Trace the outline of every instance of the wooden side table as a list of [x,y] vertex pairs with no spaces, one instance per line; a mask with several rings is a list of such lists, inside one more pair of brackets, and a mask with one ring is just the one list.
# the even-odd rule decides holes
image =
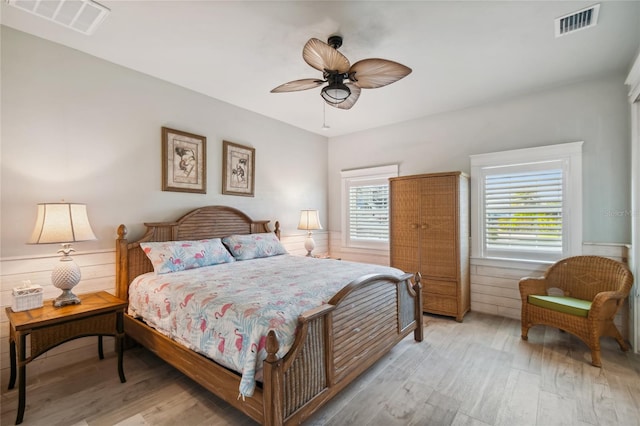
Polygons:
[[[86,336],[99,336],[98,350],[100,359],[103,359],[102,336],[114,336],[116,340],[116,349],[118,356],[118,371],[121,383],[126,381],[123,368],[123,345],[124,333],[123,316],[127,303],[106,292],[101,292],[79,295],[82,304],[54,308],[52,301],[45,301],[43,307],[20,312],[13,312],[10,307],[5,308],[10,324],[10,359],[11,369],[8,389],[13,389],[16,381],[16,356],[19,384],[19,400],[16,425],[22,423],[26,402],[26,365],[40,355],[67,341]],[[27,336],[30,336],[30,351],[27,355]]]

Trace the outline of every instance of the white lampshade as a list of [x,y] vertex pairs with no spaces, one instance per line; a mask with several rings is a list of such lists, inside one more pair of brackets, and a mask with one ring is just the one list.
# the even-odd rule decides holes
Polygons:
[[80,241],[95,240],[96,238],[91,228],[88,218],[85,204],[59,203],[40,203],[38,209],[36,223],[31,237],[27,243],[32,244],[67,243]]
[[321,224],[319,218],[318,210],[301,210],[300,220],[298,225],[298,229],[305,230],[314,230],[323,229]]

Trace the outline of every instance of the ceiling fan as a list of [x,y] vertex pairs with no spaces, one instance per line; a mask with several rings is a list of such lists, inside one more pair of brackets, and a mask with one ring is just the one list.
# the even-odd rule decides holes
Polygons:
[[361,89],[379,88],[400,80],[412,72],[410,68],[393,61],[375,58],[361,60],[351,65],[348,59],[337,50],[342,44],[342,36],[334,35],[328,38],[328,44],[312,37],[305,45],[303,49],[303,58],[307,64],[323,73],[323,79],[306,78],[285,83],[271,90],[272,93],[299,91],[315,88],[327,83],[329,84],[322,88],[321,95],[328,105],[342,109],[350,109],[356,102],[360,95]]

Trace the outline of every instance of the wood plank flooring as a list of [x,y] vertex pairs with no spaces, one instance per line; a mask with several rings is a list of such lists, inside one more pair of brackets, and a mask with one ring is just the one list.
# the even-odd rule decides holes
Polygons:
[[[531,329],[528,343],[520,340],[520,321],[471,312],[461,324],[447,318],[425,316],[425,341],[418,345],[409,336],[308,421],[307,425],[457,425],[479,426],[484,425],[640,425],[640,356],[621,352],[613,339],[603,339],[603,369],[590,366],[590,352],[582,342],[570,335],[551,328],[537,326]],[[160,425],[254,425],[254,422],[142,348],[125,351],[126,384],[121,384],[118,379],[115,354],[106,354],[105,360],[86,361],[63,371],[43,373],[27,387],[27,403],[24,425],[110,425],[129,426]],[[0,425],[14,424],[17,404],[17,390],[6,391],[7,382],[3,384]]]

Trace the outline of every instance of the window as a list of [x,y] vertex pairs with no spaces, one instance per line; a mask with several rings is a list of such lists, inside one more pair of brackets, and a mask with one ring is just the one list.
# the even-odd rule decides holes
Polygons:
[[581,250],[582,221],[581,216],[581,142],[471,156],[472,180],[472,253],[473,257],[552,261],[571,255],[579,254]]
[[540,254],[547,253],[553,257],[561,255],[563,251],[563,228],[562,223],[563,203],[562,166],[560,161],[553,162],[531,165],[516,167],[520,169],[534,169],[521,172],[511,172],[504,170],[500,173],[493,174],[491,170],[484,175],[484,213],[482,218],[485,229],[485,247],[488,257],[509,257],[512,251],[527,251]]
[[341,172],[343,193],[343,245],[347,247],[382,249],[388,249],[389,233],[389,178],[398,176],[397,165],[345,171]]

